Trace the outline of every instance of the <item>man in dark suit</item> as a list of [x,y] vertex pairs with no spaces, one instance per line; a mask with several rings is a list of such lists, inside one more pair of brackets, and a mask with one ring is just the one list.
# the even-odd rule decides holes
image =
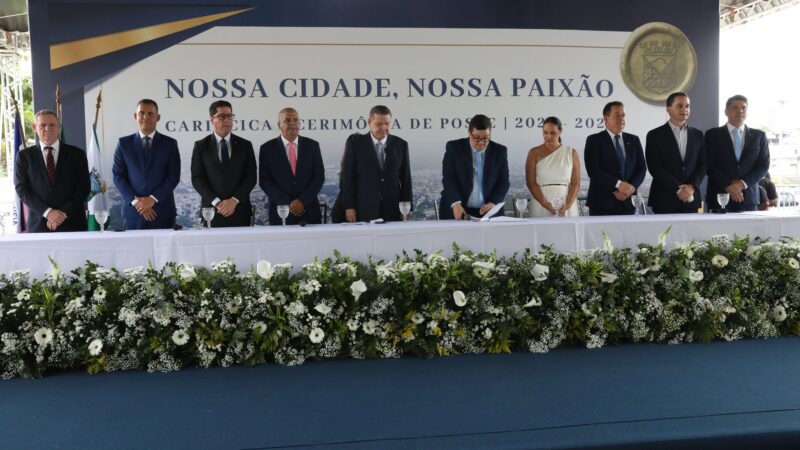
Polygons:
[[[468,216],[479,217],[484,215],[498,203],[503,202],[510,186],[506,147],[490,140],[492,126],[490,118],[479,113],[470,120],[468,130],[468,137],[447,142],[442,165],[442,181],[443,187],[439,210],[440,219],[451,219],[460,220]],[[501,210],[495,215],[503,215]]]
[[709,179],[707,187],[706,203],[709,210],[720,209],[716,194],[729,193],[729,202],[725,210],[735,212],[756,210],[759,204],[759,182],[769,169],[770,158],[767,138],[765,132],[745,126],[748,103],[746,96],[736,95],[727,100],[725,111],[728,121],[726,125],[708,130],[705,135]]
[[211,222],[211,227],[249,226],[252,215],[252,208],[250,200],[250,193],[255,185],[257,176],[254,152],[251,142],[231,133],[234,117],[231,104],[223,99],[212,103],[209,109],[210,117],[215,132],[201,140],[195,142],[191,164],[192,184],[201,197],[201,207],[214,207],[217,211]]
[[634,213],[634,206],[630,199],[644,179],[646,171],[645,159],[639,138],[632,134],[622,132],[625,125],[625,106],[619,101],[612,101],[604,106],[603,117],[606,130],[588,136],[584,151],[584,160],[590,181],[587,198],[590,215],[625,215]]
[[684,92],[677,92],[669,95],[666,101],[666,108],[670,119],[667,123],[647,133],[645,151],[647,166],[653,178],[648,203],[656,214],[669,213],[697,213],[701,203],[700,187],[706,171],[706,162],[703,133],[699,130],[688,125],[688,119],[690,115],[690,99]]
[[115,152],[112,170],[114,182],[123,197],[122,211],[125,230],[171,228],[175,225],[176,211],[173,192],[180,179],[180,157],[177,141],[156,131],[156,125],[160,118],[156,101],[144,99],[138,102],[134,117],[140,130],[136,133],[120,138]]
[[86,208],[86,199],[90,191],[89,175],[87,157],[83,150],[60,142],[61,126],[56,114],[48,110],[41,110],[35,116],[33,127],[39,138],[39,144],[27,148],[21,151],[16,158],[14,178],[16,192],[22,201],[28,208],[27,223],[29,232],[68,231],[87,231]]
[[392,120],[391,112],[387,106],[378,105],[371,109],[368,121],[370,133],[349,139],[345,149],[342,179],[341,178],[342,201],[347,222],[368,221],[380,218],[386,221],[398,221],[402,219],[399,209],[399,201],[412,202],[412,187],[408,145],[406,141],[389,133]]
[[309,223],[318,224],[322,222],[318,195],[324,182],[324,168],[319,145],[317,141],[299,135],[300,121],[298,112],[292,108],[284,108],[279,112],[278,125],[281,135],[267,142],[260,147],[259,162],[259,184],[268,197],[268,212],[270,225],[280,225],[282,221],[277,212],[277,205],[289,205],[289,214],[286,221],[287,224]]

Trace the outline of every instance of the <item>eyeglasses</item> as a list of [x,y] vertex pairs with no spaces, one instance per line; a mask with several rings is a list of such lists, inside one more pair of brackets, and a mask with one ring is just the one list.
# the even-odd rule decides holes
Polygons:
[[471,134],[470,133],[470,138],[476,142],[477,143],[485,143],[490,141],[491,140],[491,136],[481,137],[477,137]]
[[235,119],[235,115],[233,114],[217,114],[211,117],[218,119],[222,121]]

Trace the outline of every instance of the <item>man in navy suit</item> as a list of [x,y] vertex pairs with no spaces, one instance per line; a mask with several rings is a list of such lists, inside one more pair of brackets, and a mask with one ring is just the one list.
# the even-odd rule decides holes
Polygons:
[[134,118],[138,124],[139,132],[120,138],[115,152],[112,170],[114,182],[123,197],[122,211],[125,230],[171,228],[175,225],[176,211],[173,192],[180,179],[180,157],[177,141],[156,131],[156,125],[160,118],[156,101],[144,99],[138,102]]
[[259,162],[259,184],[268,197],[268,215],[270,225],[278,225],[283,222],[277,213],[277,205],[288,205],[290,213],[286,221],[287,224],[309,223],[316,224],[322,223],[318,195],[324,182],[324,168],[318,141],[299,135],[300,123],[298,112],[292,108],[284,108],[279,112],[278,125],[281,135],[265,143],[260,147]]
[[625,125],[625,110],[622,102],[612,101],[604,106],[603,117],[606,130],[588,136],[584,151],[584,160],[590,181],[587,198],[590,215],[625,215],[634,213],[634,207],[630,199],[644,179],[646,171],[645,159],[639,138],[632,134],[622,132]]
[[666,107],[669,118],[667,123],[647,133],[645,152],[648,169],[653,177],[648,203],[656,214],[669,213],[697,213],[701,204],[700,185],[705,176],[706,162],[703,133],[699,130],[688,125],[690,113],[690,99],[684,92],[676,92],[669,95],[666,101]]
[[39,144],[23,149],[16,157],[14,179],[16,192],[22,201],[28,208],[27,223],[29,232],[76,231],[87,231],[87,223],[85,211],[86,199],[90,191],[88,164],[85,152],[81,149],[60,142],[61,126],[55,112],[43,110],[36,113],[33,126],[39,138]]
[[745,126],[748,103],[747,98],[741,95],[735,95],[727,100],[725,111],[728,121],[726,125],[708,130],[705,135],[705,143],[708,165],[708,182],[706,199],[708,210],[717,210],[720,206],[717,200],[717,194],[729,193],[729,202],[725,210],[736,212],[756,210],[759,204],[759,182],[769,169],[770,158],[767,138],[765,132]]
[[[451,219],[460,220],[468,216],[481,217],[499,203],[503,202],[510,186],[506,147],[491,140],[492,119],[479,113],[470,120],[468,130],[468,137],[447,142],[442,165],[442,181],[443,187],[439,210],[440,219]],[[495,215],[503,215],[501,210]]]
[[209,109],[210,117],[214,130],[212,134],[201,140],[195,142],[191,163],[192,184],[201,197],[201,207],[214,207],[217,211],[211,222],[211,227],[249,226],[252,215],[252,208],[249,195],[257,181],[256,160],[251,142],[231,133],[234,117],[231,104],[223,99],[212,103]]
[[341,196],[347,222],[368,221],[380,218],[386,221],[401,221],[402,217],[399,208],[399,202],[412,202],[412,186],[408,145],[406,141],[389,133],[391,128],[392,116],[388,106],[378,105],[371,109],[368,121],[370,132],[359,136],[349,138],[344,152],[341,182]]

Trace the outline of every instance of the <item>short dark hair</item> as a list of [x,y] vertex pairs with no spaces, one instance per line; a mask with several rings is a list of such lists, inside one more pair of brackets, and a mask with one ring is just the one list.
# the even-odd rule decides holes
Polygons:
[[725,109],[728,109],[734,101],[742,101],[746,104],[748,104],[748,101],[746,97],[742,95],[735,95],[727,99]]
[[212,117],[217,113],[217,109],[221,107],[227,107],[231,109],[232,111],[232,107],[231,103],[225,100],[217,100],[211,104],[209,108],[209,112]]
[[137,107],[142,104],[155,106],[156,112],[158,112],[158,105],[154,100],[145,98],[140,100],[137,103]]
[[548,117],[544,120],[543,125],[548,124],[554,124],[560,132],[563,130],[563,126],[561,120],[558,118],[554,116],[549,116],[551,117]]
[[603,111],[603,115],[604,117],[609,115],[613,107],[617,106],[622,107],[624,107],[624,104],[620,101],[611,101],[604,106]]
[[681,97],[681,96],[689,98],[687,94],[683,92],[674,92],[667,97],[666,101],[666,105],[667,107],[671,107],[677,97]]
[[477,114],[470,119],[469,124],[468,131],[477,130],[490,130],[492,127],[491,119],[485,115],[481,114]]
[[390,110],[387,106],[381,105],[377,105],[373,107],[372,107],[370,111],[369,118],[371,119],[376,115],[389,115],[391,116],[392,114]]

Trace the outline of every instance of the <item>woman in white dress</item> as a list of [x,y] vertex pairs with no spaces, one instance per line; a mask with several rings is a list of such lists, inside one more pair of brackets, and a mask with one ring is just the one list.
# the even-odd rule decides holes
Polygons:
[[[564,216],[579,216],[578,207],[576,201],[579,189],[580,179],[580,163],[578,154],[576,150],[561,143],[562,122],[555,117],[548,117],[543,124],[543,129],[544,144],[530,149],[526,161],[526,183],[534,199],[531,203],[531,212],[533,217],[548,217],[557,214]],[[551,203],[556,203],[557,208]]]

